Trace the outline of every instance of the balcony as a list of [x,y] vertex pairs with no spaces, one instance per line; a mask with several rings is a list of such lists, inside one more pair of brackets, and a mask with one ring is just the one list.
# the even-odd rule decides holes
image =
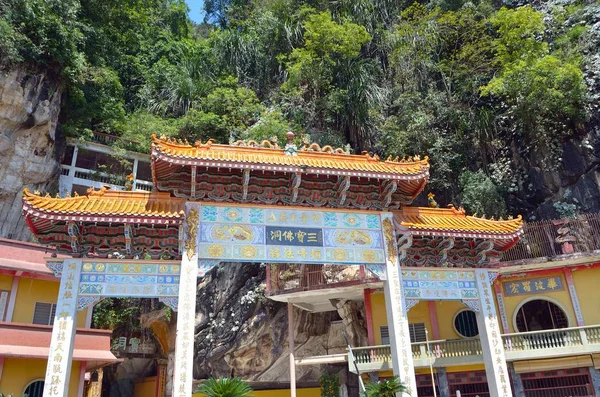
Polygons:
[[[280,264],[268,264],[267,269],[266,291],[272,300],[284,302],[293,301],[295,305],[311,312],[317,312],[335,310],[329,300],[334,299],[363,300],[363,288],[376,288],[381,286],[381,282],[362,266],[351,265],[347,266],[336,265]],[[310,290],[310,294],[305,293]]]
[[[0,322],[0,356],[7,357],[48,358],[52,332],[52,326],[5,322]],[[119,361],[110,351],[111,335],[112,331],[89,329],[77,329],[74,346],[73,359],[77,361],[86,361],[92,367],[97,367],[108,363]]]
[[[600,325],[577,327],[502,335],[506,358],[509,362],[525,360],[556,358],[588,354],[600,353]],[[412,349],[415,367],[444,367],[483,363],[481,345],[478,338],[457,340],[438,340],[429,342],[429,346],[424,342],[412,343]],[[349,368],[351,372],[367,372],[392,369],[390,345],[358,347],[352,349],[356,365],[349,359]]]
[[[92,187],[99,189],[104,186],[109,186],[115,190],[125,190],[126,177],[123,175],[113,175],[108,173],[95,171],[77,167],[72,167],[68,165],[61,165],[61,176],[71,178],[71,184]],[[153,188],[153,182],[136,179],[133,186],[132,191],[141,190],[150,192]]]

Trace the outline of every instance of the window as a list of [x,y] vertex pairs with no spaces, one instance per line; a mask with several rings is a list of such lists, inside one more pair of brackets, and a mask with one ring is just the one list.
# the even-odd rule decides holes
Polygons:
[[389,330],[388,326],[381,326],[380,329],[381,340],[381,344],[384,345],[390,344],[389,331]]
[[33,319],[33,324],[48,325],[53,325],[55,314],[56,308],[56,304],[51,303],[37,302],[36,301]]
[[[410,323],[409,326],[409,332],[411,343],[422,342],[426,341],[425,323]],[[381,326],[380,328],[381,344],[390,344],[389,330],[388,326]]]
[[454,325],[455,329],[460,336],[467,338],[476,337],[479,333],[478,328],[476,320],[476,315],[474,311],[466,309],[458,312],[454,319]]
[[562,309],[556,304],[547,300],[541,299],[537,299],[526,302],[518,309],[516,317],[516,327],[520,332],[524,332],[564,328],[568,327],[568,320],[566,315]]
[[32,382],[26,387],[24,392],[24,396],[31,397],[43,397],[44,381],[42,380],[38,380],[33,382]]
[[152,181],[152,175],[151,170],[150,163],[142,161],[138,161],[138,166],[136,174],[136,179],[146,181]]
[[5,321],[6,313],[7,310],[10,293],[9,291],[1,290],[0,291],[0,321]]
[[594,395],[594,387],[591,381],[587,368],[576,368],[572,369],[529,373],[522,373],[521,375],[524,391],[526,396],[536,397],[555,396],[590,396]]

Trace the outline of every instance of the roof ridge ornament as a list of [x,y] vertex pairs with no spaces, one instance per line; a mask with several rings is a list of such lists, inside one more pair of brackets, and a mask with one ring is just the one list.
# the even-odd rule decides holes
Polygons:
[[264,140],[260,143],[254,140],[247,140],[249,141],[240,140],[234,141],[229,144],[232,146],[246,147],[257,148],[280,149],[277,143],[277,137],[272,137],[271,140]]
[[298,150],[297,146],[294,142],[294,138],[295,136],[293,132],[289,130],[286,134],[286,136],[287,142],[284,148],[284,153],[287,155],[293,156],[297,156],[298,154]]

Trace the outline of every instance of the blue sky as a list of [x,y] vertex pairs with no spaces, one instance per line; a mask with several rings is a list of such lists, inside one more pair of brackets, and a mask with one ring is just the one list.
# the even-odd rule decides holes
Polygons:
[[194,22],[198,22],[198,23],[202,22],[204,18],[203,5],[203,0],[185,0],[190,9],[189,16]]

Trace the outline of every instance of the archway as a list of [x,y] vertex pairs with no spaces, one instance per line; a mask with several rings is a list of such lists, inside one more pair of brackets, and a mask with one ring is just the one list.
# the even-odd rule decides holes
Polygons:
[[518,332],[526,332],[566,328],[569,326],[567,316],[563,309],[557,304],[545,299],[536,299],[525,302],[517,311],[515,322]]

